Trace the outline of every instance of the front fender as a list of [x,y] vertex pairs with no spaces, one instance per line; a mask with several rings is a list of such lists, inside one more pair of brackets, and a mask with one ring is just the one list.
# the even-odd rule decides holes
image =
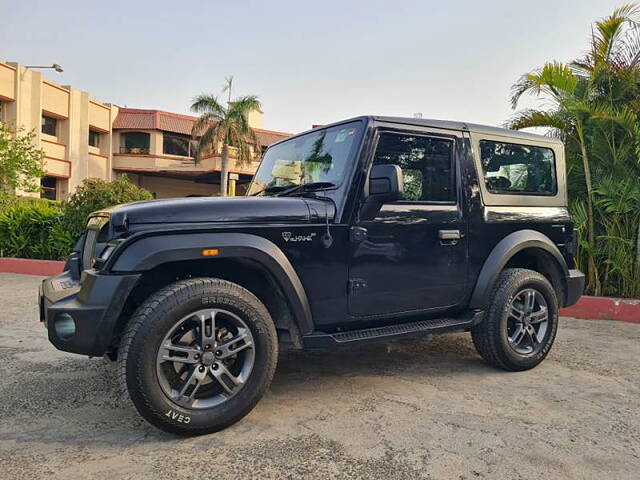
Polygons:
[[534,230],[521,230],[512,233],[503,238],[493,249],[485,261],[478,277],[470,302],[470,308],[482,309],[486,307],[488,297],[498,276],[510,259],[519,252],[528,248],[540,248],[553,256],[562,270],[564,278],[570,275],[566,262],[558,248],[546,235]]
[[290,304],[301,334],[313,332],[313,323],[309,301],[301,281],[289,260],[277,245],[263,237],[242,233],[180,233],[170,232],[165,234],[159,233],[134,235],[116,250],[104,267],[114,273],[135,272],[147,271],[165,263],[188,260],[205,260],[213,257],[205,257],[202,253],[202,249],[217,249],[218,253],[214,258],[239,258],[250,259],[260,264],[271,273],[282,289]]

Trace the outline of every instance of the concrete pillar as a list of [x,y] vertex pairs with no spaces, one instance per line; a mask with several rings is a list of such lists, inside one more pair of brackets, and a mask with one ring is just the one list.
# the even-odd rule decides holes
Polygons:
[[[14,62],[7,63],[16,68],[15,73],[15,101],[10,103],[7,118],[9,123],[14,122],[16,130],[22,128],[24,133],[34,130],[35,136],[34,141],[37,146],[41,148],[42,88],[42,73],[28,69]],[[40,193],[28,192],[19,190],[15,192],[17,195],[38,197]]]
[[81,184],[82,180],[89,177],[89,158],[88,143],[89,121],[88,117],[89,113],[89,96],[87,92],[82,92],[68,86],[64,86],[69,90],[69,116],[67,120],[63,122],[61,134],[62,143],[67,144],[67,160],[71,161],[71,174],[68,186],[68,191],[75,191],[76,187]]

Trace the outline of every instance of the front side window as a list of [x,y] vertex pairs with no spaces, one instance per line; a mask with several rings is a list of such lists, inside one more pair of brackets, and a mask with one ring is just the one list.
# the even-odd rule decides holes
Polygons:
[[150,134],[145,132],[126,132],[121,134],[121,153],[134,154],[149,154]]
[[480,140],[480,146],[481,160],[486,188],[492,193],[505,194],[555,195],[557,191],[555,169],[555,157],[552,149],[548,148],[484,140]]
[[265,154],[252,183],[247,195],[260,194],[268,194],[270,188],[286,188],[304,184],[320,182],[340,185],[344,179],[354,151],[360,137],[362,125],[359,121],[333,127],[321,129],[284,141],[268,149]]
[[191,137],[187,135],[170,134],[165,132],[163,135],[163,153],[170,155],[186,156],[190,156],[190,143]]
[[95,147],[99,148],[100,144],[100,132],[98,132],[94,130],[89,130],[88,142],[89,146]]
[[449,139],[416,135],[389,133],[382,133],[379,138],[373,164],[396,164],[403,170],[404,188],[404,200],[409,201],[438,202],[450,202],[455,201],[453,158],[453,141]]
[[45,134],[53,136],[57,136],[57,119],[52,117],[45,116],[43,114],[41,124],[41,132]]

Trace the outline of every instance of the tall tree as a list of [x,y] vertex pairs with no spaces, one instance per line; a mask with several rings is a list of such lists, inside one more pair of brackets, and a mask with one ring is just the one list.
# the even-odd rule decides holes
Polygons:
[[228,190],[229,156],[230,147],[236,148],[236,161],[242,165],[252,160],[255,156],[259,155],[260,147],[255,131],[250,127],[248,118],[250,112],[261,108],[260,100],[254,95],[242,96],[232,101],[232,91],[233,77],[226,77],[226,83],[222,92],[228,94],[226,105],[220,102],[217,95],[209,94],[203,94],[196,96],[190,109],[200,115],[192,130],[192,135],[199,140],[195,158],[197,163],[206,154],[220,154],[221,160],[221,195],[226,197]]

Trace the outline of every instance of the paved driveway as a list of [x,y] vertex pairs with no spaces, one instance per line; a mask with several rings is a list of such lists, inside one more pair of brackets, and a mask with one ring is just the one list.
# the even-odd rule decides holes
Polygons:
[[117,399],[113,370],[103,359],[89,359],[59,352],[47,343],[44,330],[36,318],[37,277],[0,274],[0,478],[214,478],[405,478],[464,479],[636,478],[640,477],[640,325],[562,319],[556,343],[548,360],[531,372],[507,373],[487,367],[475,352],[467,334],[366,346],[337,353],[283,352],[271,390],[247,418],[222,433],[190,439],[176,439],[149,426],[125,403]]

